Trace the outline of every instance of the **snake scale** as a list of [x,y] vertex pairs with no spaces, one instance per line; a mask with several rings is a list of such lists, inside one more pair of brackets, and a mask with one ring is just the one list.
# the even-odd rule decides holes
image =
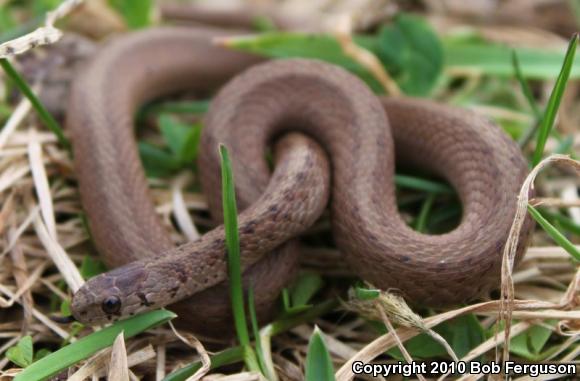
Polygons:
[[[518,146],[495,125],[473,112],[420,99],[376,97],[361,80],[340,68],[320,61],[299,59],[268,61],[213,45],[211,39],[229,33],[213,28],[167,27],[127,34],[106,44],[86,65],[73,83],[66,124],[71,133],[82,204],[86,212],[96,246],[108,266],[117,268],[89,280],[73,297],[73,316],[82,323],[99,324],[167,305],[179,313],[181,321],[194,330],[220,332],[230,319],[227,280],[225,233],[221,225],[197,240],[176,247],[156,214],[135,142],[134,115],[143,102],[185,90],[208,94],[219,89],[205,118],[198,161],[199,176],[215,221],[221,222],[219,142],[230,150],[239,208],[239,228],[245,284],[254,286],[258,309],[264,317],[296,268],[300,248],[295,239],[318,219],[330,198],[333,237],[344,258],[357,275],[383,289],[397,289],[414,304],[434,306],[461,303],[482,294],[498,283],[502,251],[515,211],[518,192],[528,170]],[[422,235],[406,225],[397,209],[394,180],[395,156],[397,161],[440,174],[455,188],[464,208],[460,225],[452,231],[441,235]],[[533,224],[526,220],[517,256],[522,257]],[[273,144],[275,168],[271,172],[264,153]]]

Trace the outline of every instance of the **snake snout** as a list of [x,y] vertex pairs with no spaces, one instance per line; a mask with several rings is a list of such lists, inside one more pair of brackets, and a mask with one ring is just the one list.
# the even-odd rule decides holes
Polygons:
[[97,304],[96,297],[84,287],[82,287],[74,294],[72,299],[71,306],[71,311],[74,318],[78,321],[84,323],[92,322],[91,321],[98,316],[93,310],[95,305]]

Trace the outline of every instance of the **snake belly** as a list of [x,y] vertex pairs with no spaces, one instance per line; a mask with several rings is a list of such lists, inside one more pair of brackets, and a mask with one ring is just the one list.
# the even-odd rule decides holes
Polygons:
[[[133,116],[143,102],[182,90],[209,92],[228,82],[214,98],[205,119],[198,161],[199,176],[213,216],[219,222],[221,209],[218,144],[225,144],[230,152],[238,200],[243,210],[239,217],[241,253],[247,281],[256,289],[260,311],[267,311],[296,266],[299,248],[294,239],[311,226],[324,210],[330,191],[332,228],[336,244],[356,274],[382,289],[397,289],[412,303],[433,306],[461,303],[488,291],[499,280],[502,252],[515,212],[518,191],[527,173],[527,165],[517,145],[496,125],[472,112],[424,100],[378,98],[362,81],[340,68],[320,61],[295,59],[259,63],[260,59],[212,46],[211,38],[225,34],[219,30],[175,27],[150,30],[122,37],[105,46],[81,73],[73,86],[67,124],[72,136],[81,197],[97,247],[108,265],[118,268],[89,280],[74,296],[72,306],[74,318],[93,325],[174,303],[189,328],[207,331],[228,323],[229,300],[223,283],[227,278],[225,235],[221,225],[198,240],[175,247],[155,213],[135,143]],[[463,207],[462,221],[453,231],[440,235],[422,235],[406,225],[397,209],[394,180],[395,157],[401,162],[429,170],[447,179],[457,192]],[[527,218],[516,258],[521,259],[533,223]],[[263,154],[275,142],[275,171],[271,172]]]

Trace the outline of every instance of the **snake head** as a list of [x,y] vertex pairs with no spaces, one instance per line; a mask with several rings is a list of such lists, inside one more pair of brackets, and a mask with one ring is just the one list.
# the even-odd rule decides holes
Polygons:
[[145,269],[138,263],[132,263],[107,273],[98,275],[87,282],[74,294],[71,306],[72,314],[77,321],[90,325],[109,323],[134,314],[154,308],[154,303],[149,302],[146,295],[141,291],[143,283],[147,278]]

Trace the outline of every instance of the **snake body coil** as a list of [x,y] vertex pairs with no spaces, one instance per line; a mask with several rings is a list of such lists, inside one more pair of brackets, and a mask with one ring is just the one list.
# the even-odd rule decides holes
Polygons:
[[[333,233],[337,245],[357,274],[379,287],[399,289],[412,302],[429,305],[457,303],[471,299],[498,283],[502,251],[515,211],[517,193],[528,168],[517,146],[495,125],[474,113],[422,100],[377,98],[359,79],[340,68],[317,61],[287,60],[256,64],[259,59],[212,46],[210,39],[225,33],[213,29],[163,28],[122,37],[105,46],[79,76],[73,87],[67,124],[72,134],[81,196],[96,244],[108,265],[121,267],[93,278],[74,295],[72,307],[76,319],[89,323],[100,323],[180,301],[175,307],[195,330],[222,326],[227,321],[229,301],[223,282],[227,277],[224,229],[220,226],[198,240],[175,248],[155,213],[134,139],[133,116],[142,102],[181,90],[212,91],[237,74],[214,98],[205,122],[198,162],[202,182],[212,213],[219,220],[221,209],[218,143],[224,143],[230,151],[241,213],[239,221],[242,260],[247,278],[257,292],[258,309],[266,312],[296,266],[298,246],[293,240],[321,215],[330,191]],[[394,181],[395,151],[398,160],[438,173],[454,185],[463,205],[463,217],[457,229],[442,235],[422,235],[405,225],[397,210]],[[275,171],[271,174],[263,152],[275,141]],[[517,258],[521,258],[532,223],[527,219]]]

